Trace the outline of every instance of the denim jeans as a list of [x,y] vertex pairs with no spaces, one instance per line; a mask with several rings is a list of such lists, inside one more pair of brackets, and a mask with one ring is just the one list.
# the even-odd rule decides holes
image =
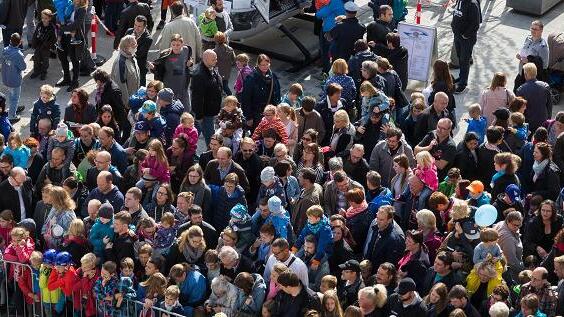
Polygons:
[[460,35],[455,35],[454,42],[457,53],[459,60],[460,72],[459,79],[459,85],[466,87],[468,83],[469,72],[470,66],[470,61],[472,54],[473,48],[476,42],[476,37],[465,39]]
[[214,126],[215,116],[205,116],[200,120],[201,130],[202,131],[198,131],[203,134],[205,139],[206,145],[208,145],[214,132]]
[[7,95],[7,99],[9,107],[9,118],[12,119],[16,117],[17,113],[16,113],[20,97],[21,90],[21,86],[17,86],[19,87],[8,87]]

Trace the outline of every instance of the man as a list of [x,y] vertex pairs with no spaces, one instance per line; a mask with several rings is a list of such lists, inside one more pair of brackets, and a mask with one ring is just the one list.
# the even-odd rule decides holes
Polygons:
[[321,115],[318,111],[314,109],[316,102],[315,98],[311,96],[306,96],[302,99],[301,108],[296,109],[295,111],[298,124],[298,140],[302,140],[304,136],[304,132],[310,129],[316,131],[319,139],[323,140],[325,136],[325,126]]
[[295,272],[289,270],[280,274],[277,281],[280,286],[280,290],[274,299],[272,314],[272,316],[288,317],[305,316],[305,314],[308,310],[313,309],[319,311],[321,310],[321,304],[317,294],[303,283]]
[[359,262],[353,259],[354,260],[349,260],[342,264],[338,266],[341,271],[341,278],[343,285],[338,288],[338,295],[341,307],[347,307],[355,304],[360,289],[364,288],[364,284],[361,278],[361,272]]
[[95,165],[91,167],[87,170],[85,182],[87,187],[90,192],[97,186],[97,177],[101,171],[107,171],[111,173],[113,178],[113,183],[119,186],[122,180],[122,176],[115,166],[111,165],[111,156],[109,152],[105,151],[101,151],[96,154],[94,161]]
[[[149,30],[152,30],[152,18],[150,19],[143,15],[138,15],[135,20],[133,27],[128,29],[125,34],[134,36],[137,42],[137,48],[136,55],[137,63],[139,68],[140,80],[140,86],[146,86],[147,62],[147,58],[149,50],[153,42],[151,35]],[[148,21],[151,21],[151,24],[148,24]],[[147,25],[150,28],[147,31]]]
[[4,181],[5,180],[9,178],[10,172],[14,166],[13,165],[13,157],[10,155],[1,155],[0,158],[0,182]]
[[282,238],[278,238],[272,242],[271,249],[271,254],[268,258],[263,276],[266,281],[270,281],[270,275],[273,267],[275,263],[282,263],[284,264],[297,275],[303,286],[304,285],[309,285],[308,269],[303,261],[291,253],[289,245],[287,240]]
[[128,163],[127,158],[127,154],[121,145],[117,143],[114,137],[115,133],[113,129],[109,127],[102,127],[99,132],[98,135],[101,145],[101,149],[106,151],[110,153],[111,157],[111,164],[117,168],[119,172],[123,174],[125,172]]
[[387,262],[383,262],[378,268],[375,275],[376,283],[381,284],[386,288],[388,294],[393,294],[397,286],[397,270],[394,264]]
[[123,211],[127,211],[131,217],[130,225],[133,225],[136,229],[140,220],[144,218],[148,218],[149,216],[142,206],[141,204],[142,194],[141,189],[136,187],[132,187],[127,191],[125,195]]
[[548,277],[548,272],[546,268],[542,267],[537,267],[532,272],[530,281],[521,287],[520,298],[522,299],[531,294],[535,294],[539,300],[539,309],[548,316],[555,316],[558,302],[557,293],[552,288],[547,279]]
[[393,31],[393,26],[391,25],[393,18],[393,11],[391,6],[387,5],[382,5],[378,7],[373,7],[374,13],[374,21],[368,24],[366,28],[367,34],[366,38],[369,46],[371,47],[375,54],[381,56],[387,47],[387,43],[386,38],[387,34]]
[[53,128],[51,119],[47,118],[43,118],[38,121],[38,135],[34,136],[39,142],[39,146],[38,150],[41,155],[45,158],[47,157],[47,150],[50,137],[49,133],[50,133]]
[[477,34],[481,21],[481,11],[479,2],[476,0],[457,0],[453,12],[453,18],[451,23],[451,27],[454,34],[454,45],[459,59],[460,73],[457,85],[456,84],[455,93],[462,93],[466,88],[468,80],[470,65],[470,61],[472,54],[473,48],[477,40]]
[[153,139],[150,135],[150,129],[148,125],[145,121],[137,121],[134,126],[134,133],[124,144],[125,150],[128,155],[129,160],[132,161],[135,154],[138,150],[143,149],[148,150],[148,146]]
[[306,265],[308,269],[309,283],[308,287],[312,290],[316,292],[320,290],[321,281],[323,277],[330,274],[330,270],[328,261],[326,256],[323,258],[317,268],[314,269],[311,265],[313,258],[316,253],[317,243],[315,236],[311,235],[305,236],[303,248],[296,253],[296,256],[302,260]]
[[556,316],[560,316],[564,315],[564,255],[554,258],[554,271],[557,276],[559,280],[558,285],[556,289],[556,294],[558,298],[558,302],[556,312]]
[[497,223],[494,227],[499,233],[498,243],[506,259],[509,273],[514,281],[518,281],[519,273],[524,269],[523,260],[523,245],[520,236],[519,229],[523,223],[523,215],[518,211],[511,211],[506,216],[504,221]]
[[141,16],[145,18],[145,25],[147,25],[149,30],[152,30],[154,24],[149,5],[145,3],[139,2],[139,0],[128,0],[129,4],[126,8],[121,11],[121,15],[117,31],[115,33],[114,45],[114,49],[118,49],[119,44],[121,39],[126,35],[126,31],[134,26],[135,20],[136,22],[138,16]]
[[480,315],[476,308],[471,304],[465,287],[461,285],[455,285],[449,292],[448,296],[450,304],[453,309],[462,309],[467,317],[479,317]]
[[83,207],[83,214],[87,213],[88,207],[88,202],[93,199],[96,199],[103,203],[108,202],[113,206],[114,210],[120,210],[124,204],[124,197],[117,187],[113,183],[113,178],[112,174],[108,171],[101,171],[97,177],[97,187],[92,190],[89,194],[87,199]]
[[432,131],[426,135],[420,143],[415,147],[414,151],[415,155],[422,151],[428,151],[435,158],[435,166],[437,167],[438,177],[439,180],[443,180],[447,175],[449,170],[453,165],[456,154],[456,145],[451,135],[451,132],[454,128],[452,119],[447,118],[443,118],[437,121],[436,130]]
[[184,44],[192,48],[192,57],[195,62],[198,62],[202,52],[202,44],[201,35],[197,25],[194,19],[187,17],[183,15],[184,5],[179,1],[175,1],[170,7],[171,17],[171,21],[164,26],[156,42],[156,45],[161,52],[170,47],[170,40],[174,34],[180,34],[184,40]]
[[454,260],[452,255],[450,252],[440,251],[435,258],[433,266],[428,268],[423,284],[419,287],[421,296],[426,296],[434,285],[440,282],[445,284],[448,290],[449,290],[455,285],[463,283],[460,277],[452,268],[452,264]]
[[41,170],[37,179],[35,186],[35,193],[41,193],[41,189],[47,184],[50,184],[58,186],[62,186],[64,180],[68,177],[76,173],[76,169],[73,163],[70,163],[70,165],[65,165],[64,162],[66,157],[65,150],[59,147],[55,147],[52,151],[51,160],[46,163]]
[[24,169],[20,167],[13,167],[9,173],[9,177],[0,184],[0,209],[3,210],[11,210],[13,214],[14,220],[17,224],[21,220],[28,218],[32,218],[33,214],[32,204],[33,194],[33,186],[30,178],[26,176],[26,173]]
[[[219,236],[217,231],[212,225],[205,221],[204,222],[203,213],[201,207],[197,205],[193,205],[189,207],[187,204],[177,204],[177,211],[178,211],[184,214],[188,214],[190,220],[179,227],[177,235],[179,236],[185,231],[189,229],[193,225],[197,226],[201,228],[204,234],[204,238],[206,245],[209,249],[215,249],[217,245]],[[185,208],[188,210],[180,210]]]
[[245,171],[240,165],[233,161],[232,157],[232,153],[230,149],[225,147],[220,147],[217,152],[216,158],[208,163],[204,173],[204,177],[207,183],[219,186],[223,186],[223,181],[229,173],[235,173],[239,178],[239,184],[244,188],[245,192],[249,190],[249,183]]
[[421,297],[416,291],[417,287],[412,278],[403,278],[398,285],[397,293],[390,295],[388,300],[389,302],[391,314],[397,316],[422,317],[427,316],[427,308]]
[[247,202],[253,202],[256,198],[261,184],[260,179],[260,173],[262,170],[264,164],[256,152],[256,143],[249,137],[244,137],[241,141],[239,151],[234,156],[234,161],[241,166],[246,173],[249,182],[250,190],[245,192],[246,196]]
[[539,20],[534,20],[536,21],[531,22],[530,31],[530,35],[527,36],[521,49],[516,55],[516,57],[519,61],[520,70],[524,64],[535,61],[528,59],[534,57],[539,58],[542,63],[542,68],[544,72],[549,66],[549,47],[547,41],[542,37],[544,26],[543,22]]
[[[231,21],[230,16],[228,12],[224,11],[224,0],[211,0],[210,3],[210,8],[214,10],[216,16],[215,21],[217,25],[217,30],[225,34],[228,41],[230,36],[233,31],[233,25]],[[209,38],[209,37],[202,36],[203,45],[203,49],[213,49],[215,46],[215,42],[213,37]]]
[[498,215],[496,223],[501,221],[505,219],[503,212],[509,208],[513,208],[518,211],[524,214],[525,210],[524,205],[521,198],[521,191],[518,185],[514,184],[509,184],[506,188],[504,193],[499,194],[492,205],[497,209]]
[[429,198],[433,191],[416,175],[412,175],[408,180],[409,186],[405,192],[401,194],[394,205],[399,218],[400,226],[404,229],[416,229],[418,224],[411,221],[415,218],[415,214],[420,210],[429,208],[428,203]]
[[115,236],[112,243],[105,237],[103,241],[105,245],[105,260],[114,262],[115,263],[121,263],[122,260],[128,257],[134,260],[135,256],[134,247],[133,248],[134,243],[137,239],[134,233],[129,230],[129,225],[131,222],[131,215],[126,211],[121,211],[114,215],[113,230],[114,228]]
[[296,232],[300,232],[306,224],[307,219],[306,214],[307,209],[314,205],[321,205],[323,197],[323,189],[320,185],[316,183],[316,172],[311,168],[303,168],[298,175],[298,180],[301,190],[300,196],[293,206],[291,217],[291,222]]
[[27,13],[28,7],[35,3],[35,0],[5,0],[0,6],[0,23],[6,27],[2,29],[2,36],[4,44],[4,48],[8,46],[10,37],[13,33],[23,34],[23,29],[25,18]]
[[[387,301],[387,297],[385,293],[385,289],[380,285],[373,286],[368,286],[363,288],[358,291],[358,306],[360,309],[361,316],[370,317],[380,316],[383,312],[388,310],[384,306]],[[393,291],[387,293],[391,295]]]
[[75,138],[75,149],[73,159],[72,161],[75,166],[78,166],[86,156],[90,150],[98,150],[100,146],[98,139],[94,135],[94,131],[91,125],[83,125],[79,131],[79,137]]
[[480,180],[485,186],[487,190],[491,190],[490,185],[492,177],[495,173],[494,158],[497,154],[503,152],[500,148],[504,140],[504,129],[499,126],[489,126],[486,131],[486,141],[476,149],[477,162],[479,162],[480,170],[476,173]]
[[435,98],[432,105],[421,112],[417,119],[415,127],[415,140],[420,141],[427,134],[437,128],[438,121],[443,118],[448,118],[454,123],[452,124],[456,123],[456,119],[454,113],[447,109],[449,102],[449,98],[447,94],[443,92],[439,92],[435,94]]
[[331,215],[338,213],[343,212],[349,208],[349,203],[345,197],[345,193],[352,189],[357,188],[364,190],[363,186],[359,183],[349,178],[345,172],[341,170],[336,172],[333,177],[333,180],[329,181],[325,186],[324,191],[324,195],[323,200],[325,213]]
[[336,25],[330,32],[334,48],[333,57],[332,55],[333,60],[340,58],[344,59],[346,61],[353,55],[355,42],[359,39],[363,38],[366,28],[362,23],[361,24],[356,16],[359,9],[358,5],[353,1],[345,2],[344,9],[345,7],[346,18]]
[[180,117],[185,110],[185,108],[181,101],[177,99],[174,99],[174,93],[172,89],[168,88],[164,88],[158,92],[157,99],[157,105],[158,105],[161,117],[165,120],[166,124],[164,135],[166,143],[164,144],[172,145],[173,135],[176,128],[180,123]]
[[242,272],[253,272],[252,261],[246,257],[238,254],[238,253],[233,247],[227,246],[222,246],[218,254],[220,261],[220,274],[225,276],[234,281],[238,274]]
[[387,50],[383,57],[387,58],[400,78],[402,85],[402,91],[405,91],[408,81],[408,49],[401,45],[400,39],[400,35],[396,32],[392,33],[388,33],[386,37],[387,41]]
[[552,116],[552,99],[549,85],[543,81],[537,80],[537,66],[533,63],[526,63],[523,67],[524,75],[526,82],[517,88],[516,95],[525,98],[527,101],[527,105],[524,114],[529,124],[529,131],[534,131]]
[[378,172],[374,171],[369,171],[366,175],[366,200],[368,203],[368,209],[371,214],[375,215],[378,210],[381,206],[388,205],[392,205],[393,199],[392,193],[388,188],[381,186],[381,177]]
[[349,71],[348,75],[352,77],[355,82],[355,85],[358,92],[363,79],[361,71],[362,63],[365,61],[372,61],[377,62],[378,56],[371,51],[367,43],[367,41],[361,38],[354,43],[353,54],[348,61]]
[[192,76],[192,83],[190,88],[191,94],[191,101],[192,109],[195,115],[195,119],[200,121],[206,144],[210,142],[211,137],[214,133],[214,121],[221,108],[223,88],[222,83],[222,79],[215,67],[217,63],[217,54],[212,50],[207,50],[203,53],[202,60],[196,68]]
[[411,146],[406,141],[403,137],[402,131],[397,128],[393,127],[386,130],[386,140],[383,140],[377,143],[371,153],[370,160],[370,170],[377,171],[381,177],[381,185],[389,188],[391,179],[397,174],[393,168],[393,160],[398,156],[403,154],[407,156],[410,166],[415,168],[415,160]]
[[364,157],[365,151],[363,144],[354,144],[349,151],[343,151],[343,168],[346,173],[355,181],[361,184],[366,184],[366,174],[369,170],[369,166],[368,163]]
[[402,256],[405,249],[405,236],[403,231],[399,225],[394,220],[394,208],[391,206],[381,206],[376,215],[376,219],[372,221],[367,237],[363,253],[365,259],[369,259],[372,263],[374,272],[381,264],[386,262],[393,263],[397,263]]

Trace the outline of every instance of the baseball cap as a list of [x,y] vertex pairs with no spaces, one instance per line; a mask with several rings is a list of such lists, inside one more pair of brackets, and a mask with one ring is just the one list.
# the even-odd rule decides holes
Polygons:
[[462,228],[465,235],[467,239],[472,240],[478,239],[480,236],[480,232],[478,227],[476,226],[474,221],[469,219],[461,223]]
[[404,295],[411,291],[416,291],[416,285],[413,279],[409,278],[403,278],[399,283],[397,288],[396,290],[399,295]]
[[150,113],[154,113],[157,111],[157,107],[156,103],[150,100],[148,100],[144,102],[140,110],[141,113],[144,114]]
[[149,131],[150,129],[150,127],[148,125],[145,121],[139,121],[135,123],[134,130],[137,131],[143,131],[141,132]]
[[480,181],[472,181],[468,187],[465,187],[471,192],[469,193],[475,194],[480,193],[484,191],[484,186],[482,182]]
[[360,265],[358,261],[354,260],[349,260],[344,263],[339,265],[338,267],[342,270],[350,270],[358,273],[359,271],[360,273]]
[[519,187],[515,184],[511,184],[507,186],[505,190],[506,195],[508,195],[509,199],[513,202],[521,202],[521,191]]

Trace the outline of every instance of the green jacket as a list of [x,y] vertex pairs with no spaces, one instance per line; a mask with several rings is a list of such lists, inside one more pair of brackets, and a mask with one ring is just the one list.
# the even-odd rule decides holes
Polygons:
[[205,12],[201,14],[200,14],[198,18],[198,26],[201,30],[202,36],[213,39],[213,38],[218,31],[218,29],[217,24],[215,20],[207,20],[205,17]]

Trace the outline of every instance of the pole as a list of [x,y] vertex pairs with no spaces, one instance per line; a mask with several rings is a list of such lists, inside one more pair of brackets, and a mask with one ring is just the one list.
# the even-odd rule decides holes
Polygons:
[[95,15],[92,16],[91,27],[91,53],[92,59],[95,61],[97,59],[96,48],[96,34],[98,30],[97,20],[97,16]]
[[416,24],[421,24],[421,15],[422,7],[421,0],[418,0],[417,3],[416,11],[415,16],[415,20]]

